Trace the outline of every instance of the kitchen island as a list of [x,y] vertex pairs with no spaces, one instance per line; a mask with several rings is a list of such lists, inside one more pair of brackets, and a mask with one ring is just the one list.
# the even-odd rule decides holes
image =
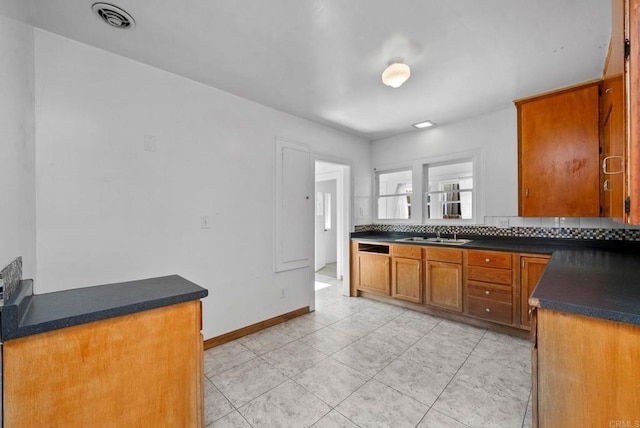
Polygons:
[[5,304],[2,313],[4,416],[4,427],[31,427],[54,426],[76,427],[125,426],[203,426],[203,341],[201,333],[201,298],[206,297],[208,291],[177,275],[35,295],[32,280],[21,280]]

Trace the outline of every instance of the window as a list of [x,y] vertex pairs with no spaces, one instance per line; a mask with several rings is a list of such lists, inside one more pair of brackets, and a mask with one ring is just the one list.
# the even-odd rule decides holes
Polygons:
[[383,172],[376,173],[377,218],[388,220],[405,220],[411,218],[412,188],[412,170],[401,170],[403,171]]
[[425,221],[432,220],[472,220],[474,216],[474,161],[468,161],[458,161],[424,165],[424,172],[425,181],[424,190],[424,213]]

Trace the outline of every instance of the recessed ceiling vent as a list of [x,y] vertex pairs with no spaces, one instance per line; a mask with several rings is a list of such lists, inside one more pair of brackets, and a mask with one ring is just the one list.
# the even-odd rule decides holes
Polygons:
[[98,2],[92,5],[92,11],[104,21],[112,27],[124,29],[131,29],[135,26],[135,22],[132,16],[122,9],[111,4]]

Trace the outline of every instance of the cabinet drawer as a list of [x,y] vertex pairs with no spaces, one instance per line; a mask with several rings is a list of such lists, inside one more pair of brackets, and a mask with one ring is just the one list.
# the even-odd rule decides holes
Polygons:
[[512,255],[509,253],[498,252],[482,251],[468,250],[468,264],[475,266],[483,266],[497,268],[512,269]]
[[427,260],[432,260],[445,262],[456,263],[462,263],[462,250],[440,248],[428,247],[426,249],[426,256]]
[[472,297],[468,297],[468,313],[470,315],[488,320],[508,324],[512,324],[513,319],[512,312],[512,305],[494,301]]
[[392,255],[395,257],[407,258],[411,259],[415,259],[419,260],[422,259],[422,248],[417,246],[401,245],[392,245]]
[[468,266],[468,274],[467,279],[472,280],[508,285],[512,285],[512,271],[510,270],[494,268],[483,267],[473,266]]
[[481,298],[484,299],[510,304],[512,303],[512,291],[511,287],[501,286],[470,281],[469,281],[467,283],[467,292],[469,297]]

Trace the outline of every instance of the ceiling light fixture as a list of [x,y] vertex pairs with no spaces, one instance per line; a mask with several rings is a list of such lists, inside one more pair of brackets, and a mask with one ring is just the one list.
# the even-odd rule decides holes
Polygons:
[[410,75],[410,68],[408,65],[401,62],[393,62],[382,72],[382,81],[384,84],[393,88],[398,88],[405,82],[409,79]]
[[432,127],[436,125],[435,123],[429,120],[425,121],[413,124],[413,127],[420,129]]

